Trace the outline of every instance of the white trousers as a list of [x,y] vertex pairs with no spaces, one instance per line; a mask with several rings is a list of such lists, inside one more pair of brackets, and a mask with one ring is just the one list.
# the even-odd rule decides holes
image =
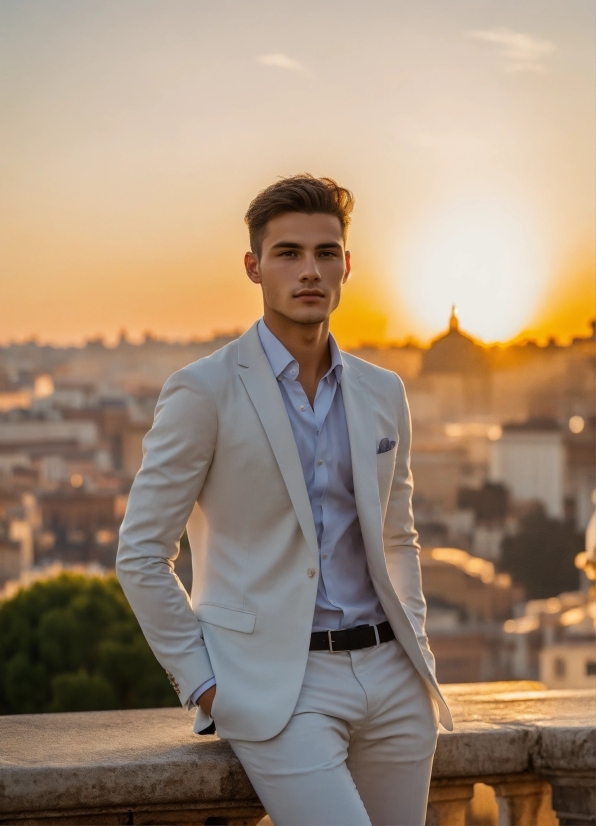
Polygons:
[[295,710],[286,727],[275,738],[260,742],[229,740],[275,826],[424,826],[430,777],[438,729],[438,713],[420,677],[397,641],[393,640],[377,647],[351,652],[310,652],[303,684]]

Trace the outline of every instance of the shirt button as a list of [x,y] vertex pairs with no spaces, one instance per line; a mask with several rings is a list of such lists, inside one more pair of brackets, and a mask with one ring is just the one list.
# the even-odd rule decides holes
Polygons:
[[305,410],[305,406],[303,405],[301,405],[300,408],[301,411],[304,411]]
[[323,554],[323,558],[322,556],[323,559],[327,559],[327,554]]
[[323,464],[323,460],[321,459],[319,459],[317,463],[318,465],[322,465]]
[[315,569],[313,568],[309,568],[307,572],[309,578],[310,578],[314,577],[315,573]]

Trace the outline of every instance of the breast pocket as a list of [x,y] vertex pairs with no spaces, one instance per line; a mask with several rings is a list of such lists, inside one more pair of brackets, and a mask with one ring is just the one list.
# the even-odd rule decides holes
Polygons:
[[380,471],[392,466],[395,464],[396,456],[397,446],[391,450],[383,453],[377,454],[377,470]]
[[249,634],[253,633],[256,621],[256,615],[255,613],[211,603],[199,603],[196,614],[199,621],[225,628],[231,630]]

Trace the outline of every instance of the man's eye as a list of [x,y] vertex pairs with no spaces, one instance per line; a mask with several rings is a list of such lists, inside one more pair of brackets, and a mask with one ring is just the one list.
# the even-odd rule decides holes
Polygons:
[[292,250],[286,250],[288,251],[283,251],[281,254],[281,256],[290,257],[294,257],[296,254],[296,252]]
[[320,253],[321,257],[328,257],[333,258],[335,257],[335,253],[331,251],[323,251]]

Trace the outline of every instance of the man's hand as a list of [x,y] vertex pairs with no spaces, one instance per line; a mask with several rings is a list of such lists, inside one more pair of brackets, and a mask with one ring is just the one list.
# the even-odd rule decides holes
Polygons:
[[217,686],[213,686],[206,690],[200,697],[198,701],[199,705],[204,712],[210,715],[213,702],[215,697],[216,691]]

